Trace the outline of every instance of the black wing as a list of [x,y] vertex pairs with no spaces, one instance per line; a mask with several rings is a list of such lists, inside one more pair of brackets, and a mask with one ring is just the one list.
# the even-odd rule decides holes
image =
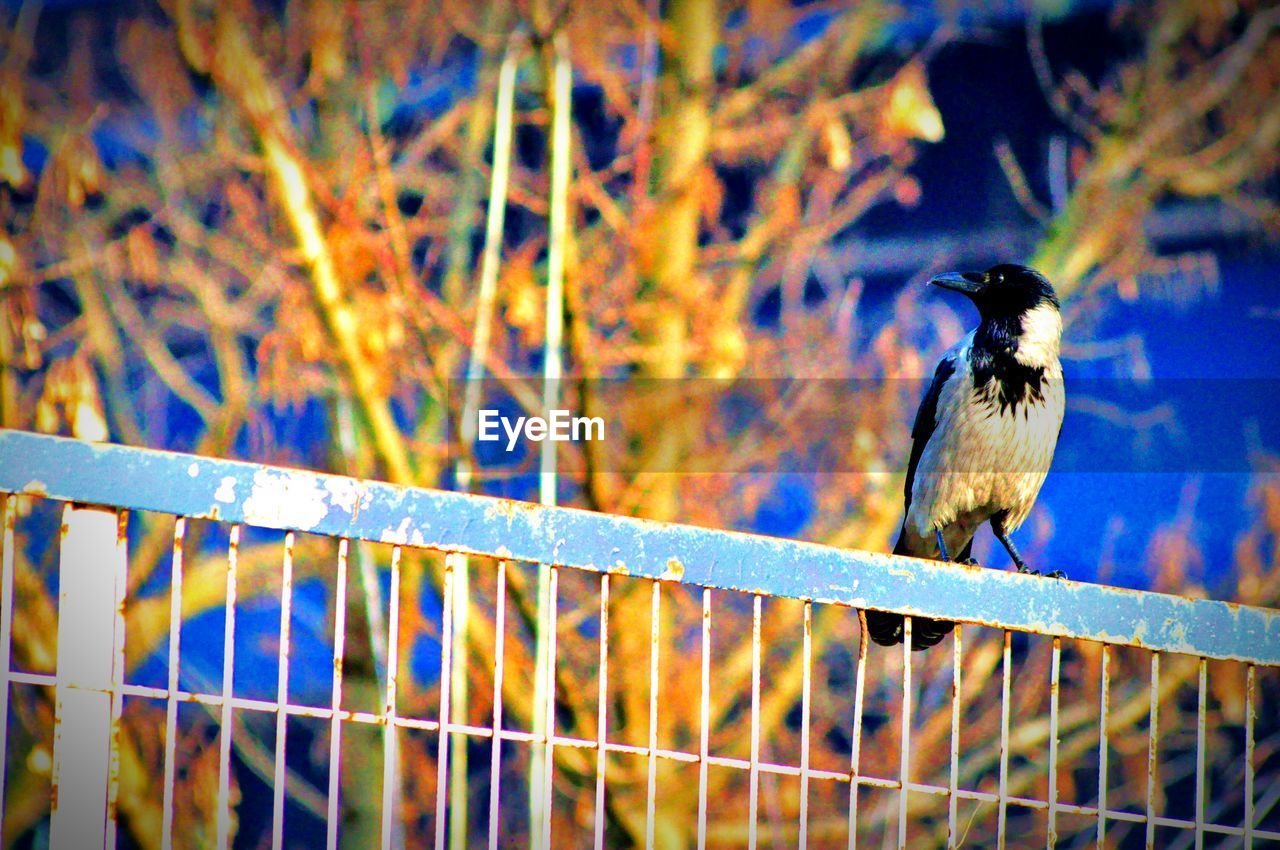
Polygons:
[[[957,355],[951,352],[938,363],[933,380],[918,409],[911,433],[913,440],[905,485],[905,502],[903,526],[894,549],[894,554],[914,554],[920,557],[923,553],[910,551],[906,529],[906,514],[910,509],[915,474],[926,445],[937,425],[937,409],[943,386],[957,370]],[[904,641],[904,621],[902,615],[868,609],[865,613],[868,635],[879,645],[890,646]],[[913,620],[912,650],[922,650],[937,644],[952,630],[954,623],[916,616]],[[970,556],[972,541],[968,542],[958,556],[962,561]]]
[[929,438],[935,430],[937,423],[937,407],[943,386],[955,372],[957,367],[956,354],[952,353],[944,357],[937,366],[933,380],[918,409],[911,433],[913,439],[905,485],[904,511],[909,511],[912,497],[912,491],[917,467]]

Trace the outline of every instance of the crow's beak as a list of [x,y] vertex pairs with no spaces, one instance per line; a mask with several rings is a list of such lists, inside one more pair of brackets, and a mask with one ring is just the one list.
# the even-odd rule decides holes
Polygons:
[[930,279],[929,283],[943,288],[964,293],[971,296],[976,294],[984,289],[986,284],[985,276],[981,273],[971,272],[960,273],[950,272],[938,275]]

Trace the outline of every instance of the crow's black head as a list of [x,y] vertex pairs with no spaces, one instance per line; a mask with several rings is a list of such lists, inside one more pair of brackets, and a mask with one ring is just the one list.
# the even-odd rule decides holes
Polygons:
[[1052,285],[1042,274],[1026,266],[1014,264],[998,264],[983,272],[948,273],[933,277],[929,283],[963,293],[971,299],[985,318],[1018,316],[1043,305],[1049,305],[1057,310],[1059,303]]

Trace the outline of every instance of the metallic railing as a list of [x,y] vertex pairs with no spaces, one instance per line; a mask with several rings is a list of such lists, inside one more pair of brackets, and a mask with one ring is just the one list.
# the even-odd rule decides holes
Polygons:
[[[757,845],[761,777],[798,780],[797,838],[801,846],[857,843],[861,788],[895,794],[898,846],[927,846],[907,839],[916,799],[945,798],[946,846],[959,846],[965,830],[957,804],[995,806],[997,844],[1022,847],[1008,833],[1011,808],[1044,814],[1046,846],[1056,846],[1060,817],[1091,817],[1098,846],[1110,846],[1109,827],[1139,824],[1149,847],[1162,845],[1156,830],[1169,828],[1195,845],[1251,846],[1280,841],[1274,790],[1280,785],[1275,747],[1256,753],[1259,679],[1280,669],[1280,611],[847,550],[793,541],[353,479],[318,473],[0,430],[0,493],[5,493],[0,638],[8,684],[0,701],[0,729],[9,728],[12,693],[21,684],[52,692],[51,837],[53,847],[114,846],[121,790],[120,720],[125,699],[142,698],[165,706],[160,846],[184,845],[172,832],[180,704],[203,705],[225,731],[245,712],[276,715],[271,814],[272,847],[282,847],[286,801],[286,723],[293,716],[328,722],[330,745],[325,831],[330,848],[341,841],[338,803],[344,723],[391,729],[384,737],[382,846],[421,846],[394,817],[399,770],[396,729],[437,735],[435,812],[448,807],[449,748],[469,739],[545,748],[542,823],[527,825],[534,845],[569,846],[570,837],[551,834],[558,748],[594,753],[595,810],[587,838],[604,846],[610,757],[631,756],[647,762],[644,842],[655,846],[658,762],[694,765],[698,775],[697,846],[708,844],[709,768],[744,772],[748,815],[743,844]],[[861,769],[869,646],[858,640],[846,770],[819,768],[810,763],[814,606],[880,610],[957,620],[950,661],[950,751],[947,783],[912,781],[913,699],[922,700],[922,655],[892,649],[901,662],[900,743],[896,776],[872,776]],[[504,724],[503,650],[508,568],[519,563],[550,566],[549,617],[554,624],[562,568],[598,573],[598,713],[594,736],[558,733],[555,685],[546,688],[544,737]],[[286,531],[281,570],[277,699],[249,699],[234,692],[238,559],[244,528]],[[167,682],[161,687],[131,682],[124,665],[131,511],[173,515]],[[13,669],[15,554],[32,541],[18,533],[24,500],[64,503],[59,550],[57,664],[51,672]],[[290,700],[290,628],[296,534],[338,538],[334,594],[332,698],[324,705]],[[183,539],[190,521],[228,525],[221,689],[183,687],[179,673],[183,620]],[[354,711],[342,699],[348,558],[362,540],[391,547],[387,654],[380,711]],[[405,716],[397,708],[401,560],[410,549],[446,553],[440,578],[439,709],[435,717]],[[495,589],[492,716],[483,726],[451,715],[450,683],[451,649],[455,571],[467,556],[494,560]],[[749,600],[751,673],[748,759],[713,752],[710,741],[712,590]],[[648,679],[649,741],[643,746],[609,739],[610,711],[610,585],[648,581],[652,648],[647,671],[626,670],[637,686]],[[761,728],[762,602],[778,596],[802,604],[799,752],[793,762],[765,758],[773,728]],[[1113,808],[1108,799],[1112,647],[1136,647],[1149,656],[1146,807]],[[1095,794],[1090,800],[1059,798],[1062,641],[1100,644],[1101,673]],[[1014,633],[1045,635],[1051,640],[1046,785],[1034,795],[1011,791],[1011,679]],[[1001,630],[998,775],[993,788],[966,787],[961,780],[962,670],[972,624]],[[1194,658],[1197,696],[1194,783],[1186,812],[1161,811],[1160,742],[1175,731],[1161,726],[1161,659]],[[1206,764],[1209,661],[1244,666],[1239,805],[1216,805]],[[657,702],[662,668],[657,651],[662,601],[682,585],[701,595],[701,630],[687,650],[701,653],[701,692]],[[848,787],[846,838],[810,837],[810,786],[829,782]],[[232,738],[219,736],[216,845],[233,841]],[[658,711],[698,711],[696,746],[661,746],[656,736]],[[487,837],[492,848],[513,840],[500,835],[504,746],[493,746],[489,768]],[[466,846],[467,836],[448,836],[448,818],[436,816],[434,846]],[[549,674],[554,681],[557,657],[552,627]],[[0,740],[0,764],[6,764],[7,736]]]

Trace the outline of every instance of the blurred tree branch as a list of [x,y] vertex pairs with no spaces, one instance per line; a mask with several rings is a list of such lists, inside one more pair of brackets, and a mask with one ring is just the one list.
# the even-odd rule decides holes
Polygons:
[[224,6],[215,13],[212,33],[198,34],[192,0],[179,0],[176,18],[179,37],[188,61],[198,70],[206,68],[218,85],[241,107],[257,135],[270,174],[312,282],[316,308],[341,355],[341,365],[357,399],[375,447],[391,481],[406,484],[416,481],[401,431],[394,421],[389,405],[378,390],[377,367],[367,355],[360,339],[360,325],[342,281],[308,188],[307,169],[295,151],[295,144],[276,90],[269,83],[260,59],[251,47],[236,10]]
[[[1078,174],[1068,204],[1052,223],[1049,236],[1037,251],[1031,263],[1045,271],[1068,296],[1092,279],[1132,278],[1149,252],[1142,229],[1143,218],[1166,193],[1229,195],[1251,179],[1275,172],[1275,149],[1280,140],[1280,102],[1276,97],[1275,51],[1280,50],[1280,11],[1265,4],[1248,16],[1242,33],[1235,38],[1230,17],[1186,0],[1167,0],[1158,4],[1140,58],[1118,76],[1114,88],[1099,93],[1103,111],[1092,155]],[[1225,123],[1227,132],[1215,132],[1217,123]],[[1210,57],[1204,43],[1219,50]]]

